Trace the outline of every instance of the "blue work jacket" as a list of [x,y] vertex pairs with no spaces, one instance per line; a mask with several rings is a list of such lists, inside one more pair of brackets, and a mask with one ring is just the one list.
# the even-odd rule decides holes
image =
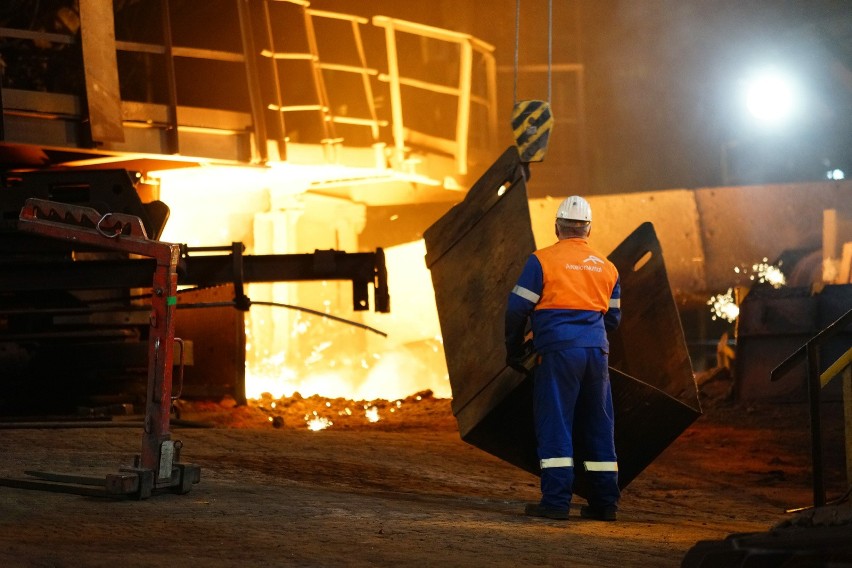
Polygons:
[[515,286],[509,296],[505,319],[505,336],[508,358],[522,357],[527,319],[530,319],[535,350],[540,354],[572,347],[599,347],[608,351],[607,332],[615,329],[620,322],[620,282],[617,269],[608,259],[590,247],[586,238],[568,238],[533,253],[529,258]]

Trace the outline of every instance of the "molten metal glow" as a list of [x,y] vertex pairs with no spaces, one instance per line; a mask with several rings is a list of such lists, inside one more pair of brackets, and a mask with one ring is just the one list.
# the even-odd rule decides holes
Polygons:
[[[349,282],[317,281],[295,283],[249,284],[247,292],[252,299],[302,307],[363,323],[387,333],[386,339],[319,315],[254,305],[246,316],[246,398],[257,401],[266,392],[276,399],[312,395],[361,401],[402,399],[416,392],[431,390],[438,399],[451,396],[430,275],[424,262],[425,244],[422,240],[384,249],[394,313],[352,313]],[[318,183],[354,184],[396,174],[322,164],[307,165],[275,164],[266,168],[232,168],[209,166],[149,173],[159,181],[159,198],[170,205],[171,216],[162,240],[198,246],[222,245],[237,241],[247,244],[246,254],[282,254],[334,247],[349,251],[358,249],[361,207],[307,194]],[[331,231],[326,222],[330,217],[340,221]]]
[[[296,392],[305,397],[316,395],[328,398],[346,398],[350,400],[391,400],[402,399],[420,390],[433,390],[436,397],[443,398],[451,397],[448,386],[441,388],[441,384],[433,385],[439,378],[417,354],[400,349],[382,355],[376,354],[369,358],[351,358],[346,355],[329,352],[327,359],[312,357],[292,365],[286,362],[284,354],[276,354],[246,368],[245,388],[247,399],[260,399],[265,392],[275,399],[292,397]],[[441,383],[447,382],[445,374]]]
[[341,393],[353,393],[352,382],[345,372],[339,373],[329,372],[301,374],[290,368],[283,365],[275,371],[270,370],[266,374],[246,369],[246,397],[253,400],[260,399],[265,392],[278,399],[292,397],[297,391],[300,395],[307,396],[316,395],[329,398],[343,397],[357,400],[357,397],[347,396]]
[[[253,306],[246,329],[247,343],[246,390],[248,399],[256,399],[266,392],[274,398],[287,398],[298,392],[303,398],[315,395],[331,398],[344,398],[355,401],[398,400],[420,391],[431,390],[436,398],[448,398],[452,396],[439,328],[430,276],[424,262],[425,244],[420,241],[384,249],[394,307],[390,314],[363,313],[364,323],[387,332],[389,337],[384,338],[313,315],[290,315],[286,328],[273,321],[282,314]],[[324,284],[315,288],[317,293],[309,307],[322,306],[321,311],[336,311],[328,300],[339,296],[337,289]],[[263,336],[276,333],[279,337],[286,336],[290,351],[270,352]]]

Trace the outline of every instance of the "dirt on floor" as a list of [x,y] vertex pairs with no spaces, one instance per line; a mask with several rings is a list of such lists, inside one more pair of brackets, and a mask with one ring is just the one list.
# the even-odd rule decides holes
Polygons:
[[[794,517],[785,510],[813,504],[808,407],[802,403],[741,403],[717,399],[705,405],[705,414],[624,490],[617,523],[580,520],[576,506],[567,522],[524,517],[524,504],[538,500],[538,478],[462,442],[448,401],[423,392],[403,400],[359,402],[318,398],[264,399],[241,407],[228,400],[214,403],[182,403],[172,426],[172,437],[183,444],[181,460],[201,467],[201,482],[184,495],[168,493],[137,501],[0,487],[0,566],[6,567],[267,566],[590,566],[649,567],[680,566],[685,554],[699,541],[724,539],[730,534],[763,532]],[[129,463],[140,450],[141,434],[131,416],[93,427],[5,424],[0,435],[0,477],[23,478],[27,469],[104,477]],[[835,466],[843,457],[831,444],[825,451]],[[828,488],[836,496],[840,482]],[[827,431],[839,428],[830,421]]]

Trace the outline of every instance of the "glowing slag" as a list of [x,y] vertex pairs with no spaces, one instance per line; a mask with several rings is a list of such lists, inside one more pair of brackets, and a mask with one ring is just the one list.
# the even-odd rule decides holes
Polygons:
[[378,412],[378,408],[376,406],[368,407],[365,406],[365,416],[368,422],[374,423],[379,421],[380,419]]
[[333,422],[327,418],[319,416],[315,410],[313,413],[305,416],[306,423],[309,430],[314,431],[320,431],[332,426]]

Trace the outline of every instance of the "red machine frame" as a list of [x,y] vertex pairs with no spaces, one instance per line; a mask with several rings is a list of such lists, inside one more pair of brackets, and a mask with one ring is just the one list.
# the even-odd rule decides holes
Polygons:
[[[111,251],[116,251],[152,258],[156,263],[152,286],[148,356],[148,379],[141,453],[132,467],[121,467],[118,474],[110,474],[103,480],[60,474],[28,472],[41,480],[0,479],[0,485],[76,493],[132,496],[141,499],[151,496],[155,490],[165,489],[179,493],[188,493],[192,485],[200,481],[200,466],[178,463],[181,446],[180,441],[173,441],[169,430],[172,399],[173,362],[175,335],[174,317],[177,301],[177,267],[180,256],[180,245],[152,240],[148,238],[141,220],[135,216],[116,213],[102,214],[91,208],[31,198],[27,200],[20,214],[18,227],[20,231]],[[103,489],[93,490],[92,485],[102,485]]]

